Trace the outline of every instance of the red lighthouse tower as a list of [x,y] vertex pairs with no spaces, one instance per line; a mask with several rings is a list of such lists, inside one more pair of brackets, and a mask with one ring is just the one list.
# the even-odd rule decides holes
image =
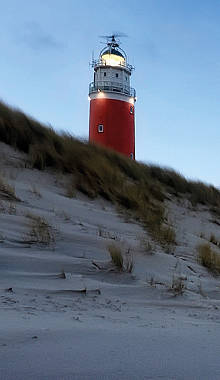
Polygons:
[[89,141],[103,145],[129,157],[135,160],[135,103],[136,97],[134,89],[130,87],[130,79],[133,67],[128,64],[126,54],[119,46],[119,42],[115,40],[115,35],[107,36],[107,45],[101,52],[98,60],[93,60],[92,65],[94,69],[94,80],[89,87],[90,110],[89,131]]

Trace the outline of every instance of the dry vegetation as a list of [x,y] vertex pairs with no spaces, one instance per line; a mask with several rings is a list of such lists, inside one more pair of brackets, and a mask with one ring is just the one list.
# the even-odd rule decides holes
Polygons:
[[15,190],[14,187],[10,186],[0,175],[0,197],[9,200],[18,200],[15,194]]
[[198,255],[198,259],[201,264],[207,268],[212,272],[216,274],[220,274],[220,253],[218,253],[212,249],[209,243],[205,243],[207,244],[200,244],[197,248]]
[[108,250],[113,264],[119,271],[122,271],[130,273],[133,271],[134,265],[133,258],[131,254],[130,253],[130,249],[127,250],[123,255],[122,250],[118,245],[112,244],[108,246]]
[[55,243],[55,233],[53,228],[52,227],[44,217],[41,217],[30,213],[25,216],[30,220],[29,226],[29,230],[27,234],[24,238],[24,242],[31,244],[36,244],[46,246],[50,246],[54,247]]
[[220,242],[213,233],[210,235],[210,239],[209,240],[210,242],[218,247],[220,247]]
[[142,223],[151,234],[153,238],[168,250],[175,244],[175,234],[171,227],[165,225],[165,212],[164,201],[167,193],[188,197],[194,206],[198,203],[207,204],[214,210],[220,210],[220,192],[212,186],[208,186],[199,182],[187,181],[184,177],[170,169],[166,169],[154,166],[146,165],[136,162],[109,150],[77,140],[68,134],[62,133],[58,134],[51,128],[41,124],[19,110],[11,108],[0,102],[0,140],[28,154],[31,166],[40,170],[50,167],[62,172],[72,174],[72,179],[67,190],[68,196],[74,196],[77,189],[92,198],[100,196],[112,202]]
[[3,214],[16,215],[17,210],[16,205],[15,203],[6,201],[4,202],[0,200],[0,215],[1,213]]
[[172,278],[172,282],[169,290],[173,292],[174,296],[180,295],[184,295],[183,294],[186,289],[186,281],[187,279],[180,275],[174,274]]

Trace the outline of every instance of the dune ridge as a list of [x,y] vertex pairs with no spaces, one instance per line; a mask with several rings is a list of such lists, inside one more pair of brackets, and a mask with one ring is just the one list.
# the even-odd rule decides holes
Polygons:
[[[44,127],[18,111],[1,104],[0,109],[0,334],[0,377],[6,379],[144,379],[148,378],[183,379],[219,379],[219,360],[218,356],[220,311],[219,275],[201,264],[198,258],[198,245],[207,244],[219,255],[220,230],[219,191],[213,187],[189,181],[171,170],[136,163],[112,152],[76,140],[69,136],[57,134],[49,128]],[[133,261],[133,267],[131,272],[117,268],[111,260],[108,245],[118,247],[126,261],[128,255]],[[20,146],[22,139],[20,132],[26,136],[25,145]],[[67,141],[69,145],[65,156],[62,152]],[[53,161],[54,153],[58,160]]]

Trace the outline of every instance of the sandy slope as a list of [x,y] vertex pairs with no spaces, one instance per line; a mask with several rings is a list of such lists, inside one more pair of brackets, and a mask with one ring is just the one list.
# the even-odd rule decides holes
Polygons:
[[[219,225],[213,222],[214,218],[204,206],[195,210],[184,200],[171,200],[167,202],[170,222],[175,226],[178,242],[175,252],[168,254],[154,244],[154,255],[145,253],[141,242],[147,237],[141,226],[119,216],[112,205],[102,200],[91,201],[79,194],[73,199],[67,198],[65,189],[69,178],[55,173],[42,172],[25,168],[27,157],[0,143],[0,170],[9,183],[14,185],[21,202],[0,201],[0,379],[220,379],[219,349],[220,343],[220,287],[219,278],[215,278],[197,263],[195,246],[201,241],[201,231],[207,239],[212,231],[220,241]],[[30,223],[29,213],[45,217],[53,227],[56,242],[49,247],[44,247],[28,242]],[[129,247],[134,257],[135,267],[132,274],[111,271],[107,246],[111,242],[120,244],[124,251]],[[173,277],[183,277],[186,287],[184,294],[176,297],[170,290]],[[100,270],[92,264],[93,260],[104,269]],[[67,272],[67,279],[62,278],[62,272]]]

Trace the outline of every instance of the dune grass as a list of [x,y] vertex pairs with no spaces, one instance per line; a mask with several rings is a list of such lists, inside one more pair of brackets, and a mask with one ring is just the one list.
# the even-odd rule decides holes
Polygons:
[[201,203],[220,209],[220,192],[212,186],[208,186],[199,182],[187,181],[184,177],[170,169],[164,169],[159,167],[142,164],[131,160],[117,153],[98,146],[81,141],[66,133],[56,133],[52,128],[38,122],[18,109],[13,109],[0,102],[0,140],[28,154],[31,166],[41,170],[50,167],[58,171],[71,174],[72,178],[67,190],[68,195],[75,194],[76,189],[93,199],[100,196],[110,201],[121,208],[142,223],[151,234],[153,238],[161,244],[175,244],[175,234],[171,233],[172,227],[167,228],[164,224],[165,216],[165,209],[164,202],[167,192],[177,195],[185,194],[193,204]]
[[216,274],[220,274],[220,253],[218,253],[212,249],[209,243],[205,243],[207,244],[201,244],[197,247],[198,257],[198,261],[204,266],[212,272]]
[[212,185],[207,185],[200,181],[196,181],[188,180],[183,176],[179,173],[169,168],[164,168],[157,166],[151,165],[149,167],[150,173],[152,177],[157,179],[161,184],[165,185],[166,190],[173,194],[177,196],[184,194],[188,197],[192,204],[195,205],[200,204],[212,206],[213,210],[217,208],[216,212],[220,210],[220,191]]
[[0,197],[9,200],[18,200],[18,198],[16,196],[14,187],[10,185],[0,176]]
[[172,282],[169,290],[173,292],[174,296],[183,295],[186,289],[186,278],[184,278],[180,275],[178,275],[174,273],[172,278]]
[[114,245],[110,245],[109,244],[108,249],[111,259],[112,262],[119,271],[123,271],[124,261],[124,260],[121,249],[118,247]]
[[55,244],[55,235],[54,231],[52,227],[45,218],[40,216],[29,213],[25,216],[30,220],[29,226],[29,230],[27,234],[24,238],[24,241],[29,243],[31,244],[35,244],[45,246],[54,246]]
[[216,236],[212,233],[211,233],[209,241],[211,241],[209,242],[217,246],[218,247],[220,247],[220,240],[216,238]]
[[127,250],[125,254],[122,253],[122,249],[117,245],[113,244],[111,244],[107,247],[113,264],[117,269],[117,270],[122,272],[132,273],[134,267],[134,263],[132,255],[130,253],[130,249]]

